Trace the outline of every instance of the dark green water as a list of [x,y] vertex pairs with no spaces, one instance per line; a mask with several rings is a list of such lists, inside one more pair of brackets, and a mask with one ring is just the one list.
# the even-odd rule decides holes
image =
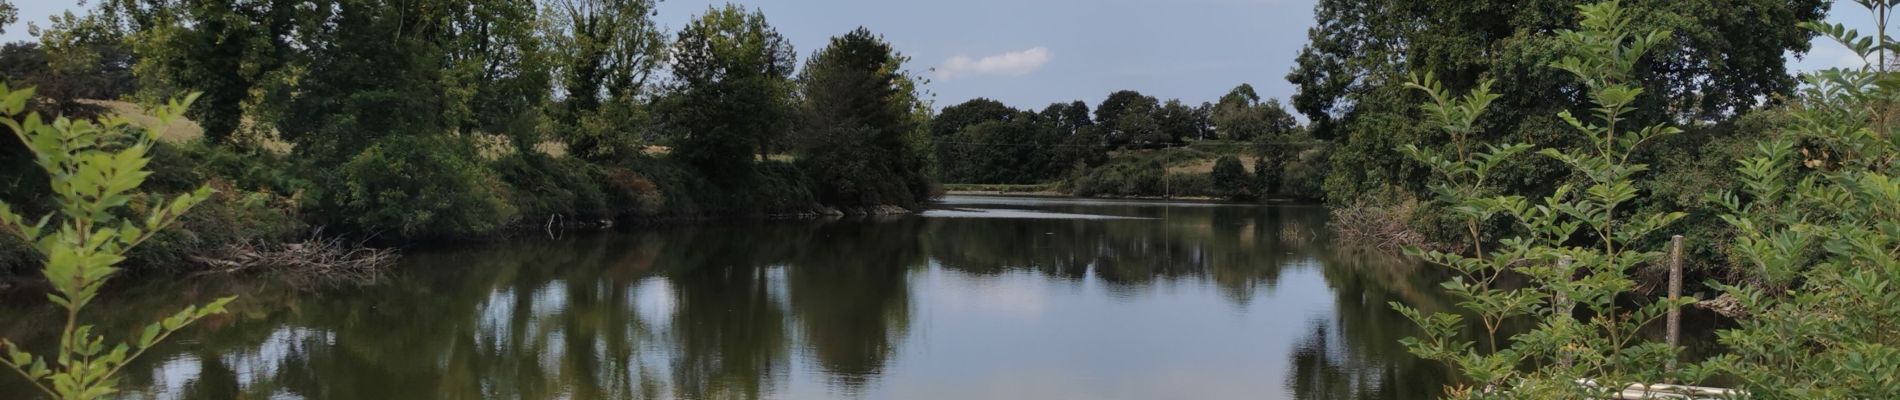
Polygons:
[[[754,222],[519,240],[453,249],[409,251],[394,279],[369,287],[299,292],[266,284],[204,280],[135,288],[95,308],[110,326],[154,319],[175,307],[231,293],[242,296],[235,313],[202,322],[146,357],[124,379],[131,399],[620,399],[624,398],[943,399],[1402,399],[1434,397],[1445,378],[1443,369],[1407,355],[1396,341],[1415,330],[1385,304],[1392,300],[1428,309],[1447,308],[1431,269],[1339,251],[1323,237],[1326,214],[1321,208],[952,197],[940,211],[883,220]],[[55,315],[43,308],[0,308],[0,335],[42,344]],[[0,376],[0,399],[33,398],[17,376]]]

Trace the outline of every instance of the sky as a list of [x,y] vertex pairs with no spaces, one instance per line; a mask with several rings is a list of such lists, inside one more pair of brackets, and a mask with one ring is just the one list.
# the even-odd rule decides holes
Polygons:
[[[1096,105],[1112,91],[1130,89],[1163,99],[1178,98],[1190,104],[1214,100],[1240,83],[1251,83],[1263,97],[1287,99],[1295,90],[1285,79],[1312,23],[1313,0],[977,0],[943,1],[887,0],[735,0],[740,4],[763,10],[769,22],[792,42],[801,60],[827,43],[829,38],[862,26],[882,35],[912,59],[911,71],[931,79],[926,88],[939,108],[979,97],[992,98],[1014,107],[1039,109],[1051,103],[1083,100]],[[49,15],[76,8],[80,0],[10,0],[20,8],[20,22],[0,35],[2,41],[31,40],[25,26],[30,20],[44,25]],[[1845,47],[1820,39],[1806,58],[1789,60],[1795,71],[1805,71],[1857,63]],[[673,32],[720,0],[663,0],[657,21]],[[1851,1],[1838,1],[1828,20],[1868,32],[1873,24],[1867,14]]]

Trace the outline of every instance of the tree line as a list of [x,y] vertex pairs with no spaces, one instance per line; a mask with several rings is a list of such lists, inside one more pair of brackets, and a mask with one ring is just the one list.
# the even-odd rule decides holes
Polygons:
[[[907,66],[909,59],[878,35],[862,28],[841,34],[804,59],[760,11],[736,5],[711,6],[674,33],[654,23],[657,0],[436,0],[405,2],[346,0],[245,2],[105,0],[84,11],[55,17],[45,26],[30,26],[38,43],[12,43],[0,49],[0,75],[15,85],[40,87],[31,107],[39,112],[77,117],[125,112],[105,100],[127,99],[144,105],[197,93],[186,115],[202,129],[202,139],[188,144],[161,143],[156,162],[190,178],[224,181],[239,191],[267,195],[309,223],[402,238],[483,235],[511,225],[554,219],[590,221],[631,216],[676,216],[858,210],[879,206],[916,207],[935,190],[926,130],[931,112]],[[45,183],[27,174],[9,180],[9,191],[34,200]],[[28,162],[20,143],[0,140],[7,166]]]
[[1015,109],[992,99],[978,98],[944,108],[932,121],[930,136],[936,145],[938,168],[944,182],[976,184],[1034,184],[1064,181],[1074,183],[1094,170],[1113,163],[1109,153],[1119,151],[1135,152],[1181,146],[1194,142],[1231,144],[1242,151],[1228,153],[1258,153],[1271,163],[1268,168],[1273,176],[1282,175],[1281,167],[1291,155],[1281,151],[1254,151],[1251,147],[1298,148],[1307,142],[1304,129],[1276,98],[1263,101],[1250,84],[1241,84],[1214,102],[1191,106],[1176,98],[1165,101],[1130,90],[1114,91],[1092,109],[1085,101],[1051,104],[1038,111]]

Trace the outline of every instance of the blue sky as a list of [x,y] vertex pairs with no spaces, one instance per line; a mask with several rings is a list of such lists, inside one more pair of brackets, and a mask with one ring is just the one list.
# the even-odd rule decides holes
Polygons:
[[[933,78],[928,86],[939,108],[977,97],[989,97],[1019,108],[1040,108],[1056,101],[1085,100],[1094,105],[1114,90],[1131,89],[1162,98],[1179,98],[1192,104],[1213,100],[1241,82],[1252,83],[1263,96],[1286,99],[1295,89],[1283,79],[1305,39],[1305,30],[1312,25],[1313,0],[966,0],[953,2],[888,0],[740,0],[735,2],[764,10],[768,20],[793,42],[802,60],[832,37],[863,25],[884,36],[912,59],[912,71]],[[77,6],[79,0],[11,0],[21,11],[21,22],[7,30],[0,41],[28,40],[25,24]],[[669,0],[661,3],[658,20],[673,31],[721,0]],[[1799,71],[1850,64],[1854,57],[1836,43],[1820,42],[1805,60],[1789,60]],[[1839,1],[1829,20],[1869,31],[1873,23],[1856,4]]]

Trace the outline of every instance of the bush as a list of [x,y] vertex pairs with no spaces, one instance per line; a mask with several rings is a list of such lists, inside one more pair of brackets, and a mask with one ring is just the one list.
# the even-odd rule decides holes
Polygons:
[[1295,199],[1314,201],[1325,199],[1324,183],[1330,171],[1329,158],[1329,148],[1322,146],[1301,151],[1296,159],[1284,166],[1279,183],[1278,194]]
[[380,139],[342,165],[333,187],[329,187],[324,207],[336,221],[365,232],[392,232],[406,238],[424,238],[487,234],[511,221],[516,215],[516,208],[504,199],[504,184],[484,167],[469,147],[448,137],[430,136],[396,136]]
[[[657,216],[692,217],[717,215],[726,216],[746,216],[770,214],[811,212],[820,208],[809,182],[801,171],[790,163],[774,161],[757,162],[751,173],[733,178],[737,182],[718,185],[705,174],[682,159],[670,157],[664,158],[637,156],[622,160],[620,165],[608,169],[623,171],[618,178],[609,178],[614,191],[630,196],[634,200],[656,204]],[[640,180],[645,180],[654,187],[649,191]]]
[[1239,159],[1233,156],[1222,156],[1215,163],[1209,175],[1213,194],[1217,196],[1237,200],[1251,200],[1255,194],[1252,179]]
[[555,158],[536,153],[516,153],[502,158],[492,163],[495,174],[508,185],[510,202],[522,215],[540,217],[557,214],[571,217],[600,218],[613,215],[607,193],[602,189],[607,175],[598,167],[576,158]]
[[[214,178],[207,184],[216,191],[190,213],[183,215],[173,229],[161,232],[143,246],[136,248],[128,254],[127,267],[142,270],[153,270],[171,268],[188,264],[191,257],[211,255],[229,246],[255,241],[274,242],[290,240],[305,233],[308,228],[296,215],[295,206],[289,199],[266,192],[246,191],[236,187],[230,181]],[[133,209],[140,210],[156,205],[152,203],[163,199],[148,196],[133,205]]]
[[665,196],[657,184],[645,176],[625,168],[613,167],[605,169],[606,189],[617,204],[625,204],[627,208],[623,210],[627,213],[637,215],[649,215],[658,213],[665,205]]

